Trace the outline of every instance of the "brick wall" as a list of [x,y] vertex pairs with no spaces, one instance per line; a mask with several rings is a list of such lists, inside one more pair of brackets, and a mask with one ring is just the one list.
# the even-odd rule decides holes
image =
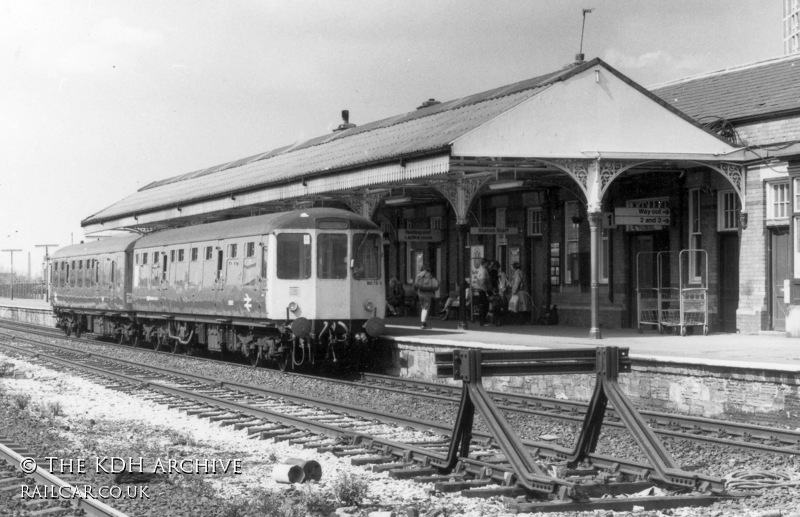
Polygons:
[[746,185],[746,209],[748,216],[747,228],[741,231],[740,250],[739,304],[737,311],[737,326],[742,333],[755,334],[768,328],[768,319],[767,290],[769,265],[767,256],[768,232],[765,226],[765,193],[761,175],[758,169],[752,169],[747,172]]
[[800,134],[800,118],[796,117],[789,117],[779,119],[736,126],[736,129],[742,142],[746,142],[750,145],[765,145],[773,143],[783,143],[797,139]]

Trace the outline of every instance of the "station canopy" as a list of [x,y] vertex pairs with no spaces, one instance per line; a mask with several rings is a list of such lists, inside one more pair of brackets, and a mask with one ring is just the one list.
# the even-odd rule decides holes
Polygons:
[[601,60],[595,59],[569,68],[455,100],[423,106],[414,111],[355,127],[349,127],[300,143],[153,183],[81,221],[88,234],[111,229],[152,230],[290,209],[305,203],[330,206],[367,195],[385,196],[402,189],[418,189],[414,198],[424,202],[426,186],[482,175],[498,181],[512,177],[553,184],[574,182],[576,177],[564,174],[563,163],[615,160],[649,164],[652,169],[675,167],[679,163],[735,163],[743,158],[739,150]]

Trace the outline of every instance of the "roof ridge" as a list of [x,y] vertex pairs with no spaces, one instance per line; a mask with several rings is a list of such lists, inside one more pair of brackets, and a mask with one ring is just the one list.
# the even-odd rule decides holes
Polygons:
[[647,89],[652,91],[693,81],[727,74],[771,65],[785,61],[800,60],[800,53],[787,56],[783,56],[753,63],[747,63],[713,71],[668,81],[648,86]]

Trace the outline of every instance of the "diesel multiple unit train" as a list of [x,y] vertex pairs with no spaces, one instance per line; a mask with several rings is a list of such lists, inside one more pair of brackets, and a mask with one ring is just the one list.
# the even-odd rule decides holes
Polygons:
[[282,369],[307,364],[356,361],[383,331],[385,304],[381,231],[373,222],[350,212],[328,207],[242,218],[103,240],[61,248],[51,256],[51,301],[59,326],[69,335],[88,331],[137,346],[146,342],[155,348],[176,351],[201,348],[224,353],[238,353],[248,357],[254,366],[270,360]]

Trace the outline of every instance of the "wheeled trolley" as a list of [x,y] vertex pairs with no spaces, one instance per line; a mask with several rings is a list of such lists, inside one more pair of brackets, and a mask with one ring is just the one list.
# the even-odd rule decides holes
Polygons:
[[668,327],[675,327],[679,329],[681,336],[685,336],[687,332],[687,327],[701,326],[703,335],[708,335],[708,301],[707,254],[705,250],[693,249],[687,249],[679,252],[679,287],[673,290],[677,296],[676,300],[670,302],[669,307],[661,312],[661,325]]

